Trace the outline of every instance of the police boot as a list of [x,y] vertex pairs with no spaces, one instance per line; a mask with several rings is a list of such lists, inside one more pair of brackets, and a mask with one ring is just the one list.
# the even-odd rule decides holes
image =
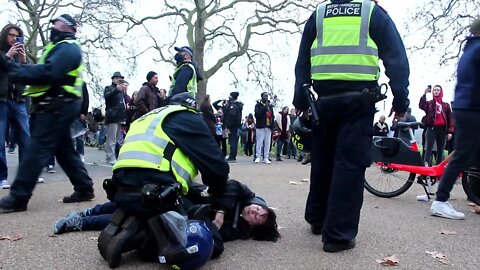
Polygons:
[[98,248],[103,258],[105,258],[106,251],[109,244],[112,239],[115,235],[117,235],[121,228],[121,225],[125,220],[127,216],[126,215],[122,210],[118,209],[112,214],[112,216],[109,223],[101,232],[98,238]]
[[138,233],[140,222],[136,217],[132,216],[127,217],[123,211],[117,213],[118,209],[112,217],[110,223],[101,233],[98,239],[98,247],[101,255],[107,262],[110,268],[115,268],[119,266],[122,254],[122,253],[129,250],[124,250],[134,242],[133,240]]

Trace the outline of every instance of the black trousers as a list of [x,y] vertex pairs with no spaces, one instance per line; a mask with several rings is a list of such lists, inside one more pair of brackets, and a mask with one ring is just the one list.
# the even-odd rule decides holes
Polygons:
[[70,132],[70,127],[79,114],[80,108],[80,100],[76,100],[62,103],[55,112],[35,113],[31,115],[31,139],[26,148],[26,152],[20,162],[17,175],[11,189],[11,196],[18,200],[28,201],[32,195],[33,190],[37,182],[37,178],[53,156],[57,157],[57,161],[68,177],[74,187],[74,190],[83,193],[88,193],[93,192],[93,183],[84,165],[74,147]]
[[443,153],[445,148],[447,137],[447,127],[426,127],[426,147],[425,158],[424,162],[427,162],[432,167],[432,152],[435,142],[437,147],[436,152],[436,165],[443,161],[444,157]]
[[480,158],[480,111],[472,111],[454,110],[455,130],[455,150],[451,159],[441,179],[436,195],[436,201],[446,201],[449,199],[451,191],[459,174],[470,166],[473,161],[477,158]]
[[313,138],[311,156],[311,179],[309,192],[306,205],[305,218],[307,222],[316,227],[323,227],[323,237],[326,242],[340,242],[352,240],[357,236],[358,226],[363,199],[365,175],[365,170],[371,163],[370,151],[372,146],[373,120],[375,109],[373,104],[363,105],[360,97],[339,97],[341,98],[319,99],[316,104],[320,120],[318,125],[313,125]]

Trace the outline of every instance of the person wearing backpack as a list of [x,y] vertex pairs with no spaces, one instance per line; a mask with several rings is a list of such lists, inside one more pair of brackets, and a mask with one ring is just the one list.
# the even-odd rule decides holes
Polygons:
[[[242,115],[243,107],[243,103],[238,101],[239,92],[231,92],[228,101],[226,101],[222,104],[222,108],[224,115],[224,124],[226,128],[229,132],[229,138],[230,152],[227,161],[232,162],[236,162],[237,151],[238,145],[238,130],[241,126]],[[218,104],[222,100],[218,100],[213,105],[217,110]]]

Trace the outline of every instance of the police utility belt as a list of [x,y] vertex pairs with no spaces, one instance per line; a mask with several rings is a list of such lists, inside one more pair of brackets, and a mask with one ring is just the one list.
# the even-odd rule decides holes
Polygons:
[[[383,100],[387,98],[386,91],[387,93],[388,87],[386,84],[381,84],[380,86],[373,88],[366,88],[361,91],[357,92],[345,92],[337,94],[329,95],[325,96],[321,96],[317,99],[322,100],[327,100],[342,97],[361,96],[363,105],[370,105]],[[382,92],[382,88],[386,88],[384,92]]]
[[49,97],[49,96],[37,98],[32,98],[32,103],[30,107],[30,112],[32,113],[36,113],[57,112],[60,107],[64,104],[78,99],[78,98],[70,96],[66,96],[60,95],[61,96],[53,97]]

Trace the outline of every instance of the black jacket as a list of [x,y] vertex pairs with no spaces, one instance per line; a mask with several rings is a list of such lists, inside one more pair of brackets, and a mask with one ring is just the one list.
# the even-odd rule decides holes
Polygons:
[[[9,81],[8,74],[5,70],[0,70],[0,101],[4,101],[8,99],[13,100],[20,102],[25,101],[25,97],[21,95],[26,87],[26,86],[22,84],[18,83],[13,83]],[[6,51],[0,50],[0,57],[5,57]],[[9,60],[19,63],[17,55],[13,60]]]
[[82,90],[82,101],[81,105],[80,114],[87,116],[89,107],[89,95],[86,83],[83,83]]
[[[175,144],[192,162],[201,174],[203,183],[209,187],[209,193],[215,197],[223,194],[224,189],[224,185],[228,178],[229,172],[229,166],[216,142],[202,118],[199,114],[194,113],[187,111],[179,111],[168,115],[164,120],[162,126],[164,131],[172,140]],[[174,181],[172,173],[159,173],[155,176],[165,182]],[[123,182],[121,178],[118,184],[129,186],[142,186],[141,179],[137,177],[131,181],[138,181],[136,182]],[[118,170],[135,171],[138,173],[143,169],[129,168],[118,169]]]
[[454,101],[452,103],[452,110],[471,110],[480,111],[480,37],[472,37],[467,38],[463,53],[459,61],[457,71],[457,83],[455,89]]
[[231,100],[224,102],[220,107],[219,103],[225,101],[223,100],[217,100],[212,104],[214,108],[218,110],[220,108],[222,108],[225,127],[230,129],[237,128],[241,127],[242,113],[244,104],[243,103],[236,100]]
[[[272,129],[273,128],[274,116],[273,106],[264,104],[261,101],[257,101],[256,105],[255,106],[255,110],[256,128],[268,128]],[[267,112],[270,112],[271,116],[270,120],[271,118],[269,125],[267,122]]]
[[[31,102],[35,104],[42,101],[46,98],[51,97],[55,98],[61,95],[67,96],[71,98],[77,98],[77,97],[66,92],[65,91],[62,86],[70,82],[67,73],[78,68],[82,63],[82,53],[80,47],[75,44],[72,44],[64,42],[59,44],[51,51],[44,64],[31,65],[25,64],[20,64],[12,62],[8,62],[9,77],[12,82],[25,84],[26,85],[51,85],[51,88],[43,95],[39,97],[32,97]],[[76,36],[72,33],[62,33],[53,43],[57,43],[63,40],[74,40]]]
[[105,87],[104,93],[106,109],[105,116],[105,124],[114,123],[126,123],[127,114],[126,113],[126,107],[124,93],[125,92],[117,90],[116,86],[113,82],[111,85]]
[[[392,105],[397,112],[402,113],[406,111],[409,105],[408,96],[409,92],[407,88],[409,84],[409,66],[407,57],[403,43],[394,23],[384,9],[375,4],[371,16],[369,28],[369,33],[372,39],[378,47],[378,56],[382,60],[385,67],[385,73],[390,80],[389,84],[394,96]],[[300,45],[299,52],[295,68],[295,74],[296,78],[293,105],[299,109],[305,110],[309,107],[305,93],[303,89],[304,84],[312,85],[311,74],[311,65],[310,61],[311,53],[311,45],[317,36],[316,21],[316,11],[314,11],[305,26]],[[378,81],[351,81],[325,80],[323,81],[313,81],[314,90],[321,96],[326,92],[330,93],[348,90],[355,91],[378,86]],[[332,0],[333,3],[337,4],[350,2],[352,0]]]

